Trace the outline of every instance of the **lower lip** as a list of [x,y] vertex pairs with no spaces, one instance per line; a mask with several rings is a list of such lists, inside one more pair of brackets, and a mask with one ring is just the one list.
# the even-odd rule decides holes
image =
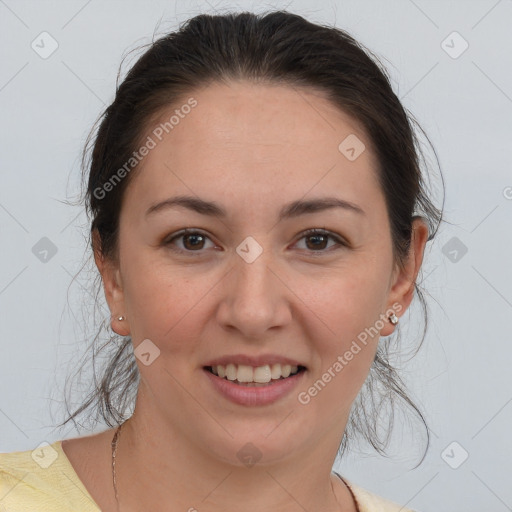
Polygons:
[[296,374],[287,378],[273,381],[267,385],[263,386],[246,386],[237,384],[224,378],[219,377],[207,370],[203,369],[210,381],[218,392],[231,401],[240,405],[253,406],[271,404],[290,393],[298,384],[303,377],[305,369]]

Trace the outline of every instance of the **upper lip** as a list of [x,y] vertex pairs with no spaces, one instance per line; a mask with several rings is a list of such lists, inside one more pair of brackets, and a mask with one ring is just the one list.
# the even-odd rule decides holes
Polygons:
[[244,354],[235,354],[233,355],[227,355],[218,357],[206,363],[204,366],[215,366],[220,365],[225,366],[229,364],[241,365],[246,365],[256,367],[267,365],[278,364],[285,365],[287,364],[293,366],[306,366],[301,363],[288,357],[276,354],[264,354],[256,356],[252,356]]

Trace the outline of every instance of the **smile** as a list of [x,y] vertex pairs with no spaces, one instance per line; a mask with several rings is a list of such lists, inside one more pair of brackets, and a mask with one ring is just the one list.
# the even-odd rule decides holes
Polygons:
[[305,370],[304,366],[294,366],[287,364],[282,364],[276,363],[272,365],[268,364],[256,367],[242,364],[238,365],[230,363],[226,365],[217,365],[206,367],[207,370],[221,378],[240,384],[251,385],[264,385],[273,381],[287,378]]
[[208,379],[213,389],[223,397],[236,404],[246,406],[258,406],[269,405],[289,395],[303,378],[307,371],[304,366],[296,366],[276,364],[255,367],[244,365],[236,365],[231,363],[226,365],[217,365],[203,367],[204,374]]

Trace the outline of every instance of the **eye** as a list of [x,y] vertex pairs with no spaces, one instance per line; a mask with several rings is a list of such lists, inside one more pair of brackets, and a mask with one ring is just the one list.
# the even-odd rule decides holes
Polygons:
[[[310,229],[302,233],[300,240],[306,239],[306,249],[310,252],[329,252],[325,249],[335,246],[346,246],[348,245],[342,238],[327,231],[322,229],[318,229]],[[327,246],[329,239],[334,240],[334,244]],[[309,239],[310,243],[307,243]]]
[[[169,246],[173,250],[177,252],[199,252],[205,248],[205,241],[210,240],[209,237],[200,231],[188,229],[184,229],[174,235],[170,238],[164,241],[164,245]],[[183,245],[176,247],[175,240],[182,240]],[[214,245],[212,241],[213,247]]]
[[[205,247],[206,241],[210,241],[212,247],[216,247],[207,235],[198,230],[188,229],[184,229],[164,241],[164,245],[168,246],[172,250],[181,253],[196,253],[201,254],[203,249],[209,248]],[[342,238],[326,230],[314,228],[303,232],[299,241],[306,240],[306,251],[311,252],[322,253],[329,252],[325,249],[332,249],[333,246],[343,246],[347,247],[348,245]],[[335,241],[332,245],[328,245],[329,240]]]

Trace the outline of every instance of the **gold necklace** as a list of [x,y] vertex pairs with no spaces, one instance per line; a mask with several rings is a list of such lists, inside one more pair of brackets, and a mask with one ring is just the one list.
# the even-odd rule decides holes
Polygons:
[[117,428],[112,440],[111,444],[112,450],[112,472],[113,484],[117,506],[117,510],[119,511],[119,506],[117,486],[116,479],[116,472],[115,465],[116,461],[117,445],[121,430],[123,423]]

